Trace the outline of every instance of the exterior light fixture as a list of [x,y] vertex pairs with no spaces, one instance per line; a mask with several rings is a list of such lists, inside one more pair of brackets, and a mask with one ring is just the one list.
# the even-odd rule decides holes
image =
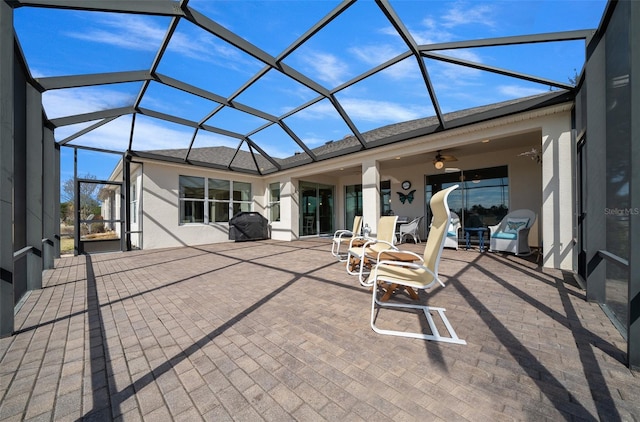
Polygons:
[[444,167],[444,162],[447,161],[457,161],[456,157],[452,155],[443,155],[438,151],[433,161],[434,165],[434,167],[438,170],[443,169]]

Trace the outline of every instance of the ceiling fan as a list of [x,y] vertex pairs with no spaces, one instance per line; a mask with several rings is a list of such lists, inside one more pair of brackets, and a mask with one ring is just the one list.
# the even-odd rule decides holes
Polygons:
[[439,149],[433,161],[435,169],[442,169],[444,166],[444,162],[453,161],[457,161],[456,157],[452,155],[443,155]]

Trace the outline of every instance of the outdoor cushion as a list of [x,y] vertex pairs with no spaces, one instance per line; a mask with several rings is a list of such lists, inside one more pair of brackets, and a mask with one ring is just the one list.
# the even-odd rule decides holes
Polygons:
[[529,218],[509,218],[505,226],[504,231],[506,233],[514,233],[514,234],[521,228],[526,228],[529,221]]
[[491,236],[492,238],[507,239],[516,239],[516,237],[517,237],[515,232],[496,232]]

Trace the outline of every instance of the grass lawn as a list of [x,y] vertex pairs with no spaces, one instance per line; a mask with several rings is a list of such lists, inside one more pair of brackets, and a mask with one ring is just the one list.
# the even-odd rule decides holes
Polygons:
[[73,253],[74,249],[74,241],[73,237],[69,238],[70,237],[62,237],[60,241],[60,253],[62,254],[66,254]]

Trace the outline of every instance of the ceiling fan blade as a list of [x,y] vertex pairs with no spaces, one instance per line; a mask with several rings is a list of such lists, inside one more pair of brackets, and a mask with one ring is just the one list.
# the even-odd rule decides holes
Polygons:
[[457,161],[457,159],[455,156],[451,155],[444,155],[439,151],[438,151],[434,159],[434,162],[439,161]]

